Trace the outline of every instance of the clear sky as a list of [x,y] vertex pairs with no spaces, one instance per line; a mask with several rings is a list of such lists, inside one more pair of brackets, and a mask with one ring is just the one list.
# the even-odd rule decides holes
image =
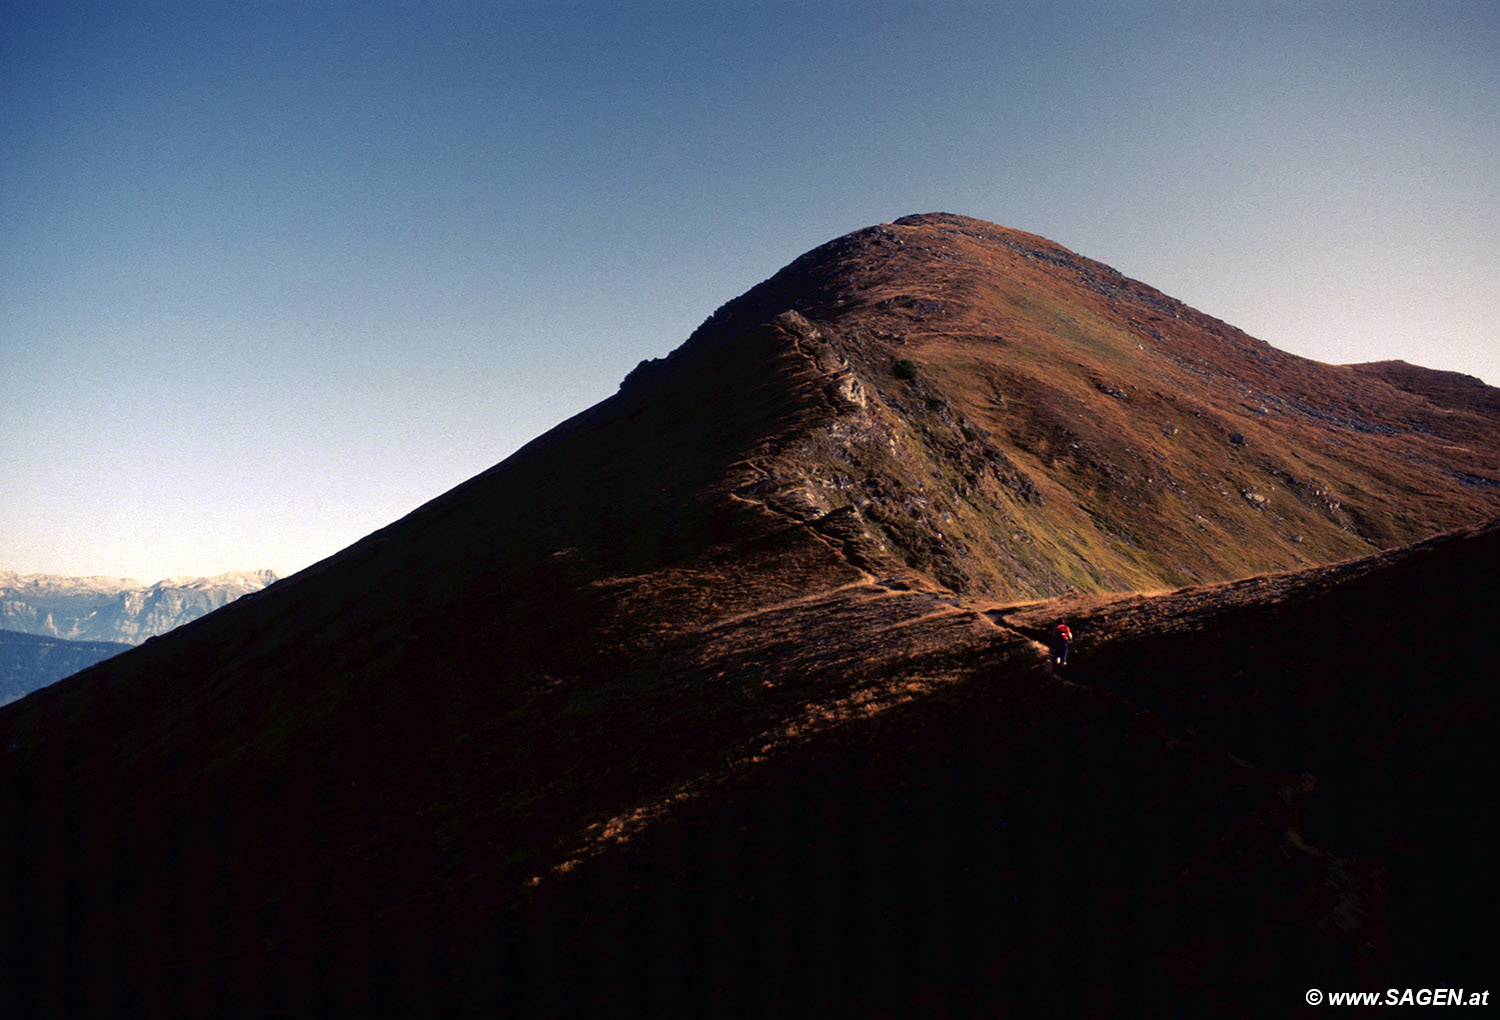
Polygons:
[[1394,358],[1500,380],[1500,5],[1491,0],[1220,2],[585,2],[73,2],[9,0],[0,5],[0,526],[0,570],[156,578],[256,568],[296,571],[410,511],[610,393],[640,359],[666,355],[717,307],[825,239],[912,212],[953,211],[1044,235],[1293,352],[1332,363]]

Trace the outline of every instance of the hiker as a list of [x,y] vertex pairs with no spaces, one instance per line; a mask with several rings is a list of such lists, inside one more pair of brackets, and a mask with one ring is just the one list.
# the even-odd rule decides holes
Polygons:
[[1052,644],[1051,648],[1054,664],[1058,666],[1067,666],[1069,646],[1072,638],[1071,630],[1066,623],[1060,622],[1054,628],[1052,634]]

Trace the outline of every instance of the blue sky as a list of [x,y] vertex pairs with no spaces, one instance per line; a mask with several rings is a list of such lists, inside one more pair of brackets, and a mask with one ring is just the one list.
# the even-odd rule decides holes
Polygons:
[[825,239],[912,212],[959,212],[1045,235],[1295,353],[1334,363],[1395,357],[1500,381],[1500,4],[1477,2],[1009,3],[265,2],[170,4],[7,1],[0,20],[0,396],[7,421],[0,447],[0,570],[157,578],[247,568],[300,569],[417,507],[611,392],[636,362],[668,353],[717,307]]

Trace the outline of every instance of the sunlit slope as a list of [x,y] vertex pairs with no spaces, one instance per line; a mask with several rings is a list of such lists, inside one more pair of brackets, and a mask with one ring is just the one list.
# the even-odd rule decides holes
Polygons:
[[829,506],[853,505],[908,563],[940,572],[946,583],[1007,597],[1085,590],[1142,590],[1326,562],[1400,544],[1500,513],[1500,414],[1494,401],[1443,402],[1371,372],[1299,359],[1042,238],[959,217],[933,214],[873,227],[830,242],[715,314],[693,340],[726,344],[743,326],[785,306],[800,310],[854,363],[873,400],[865,436],[832,433],[805,470],[827,492]]
[[[1041,961],[1073,958],[1096,929],[1123,944],[1239,967],[1241,920],[1256,919],[1254,948],[1285,962],[1306,947],[1334,973],[1359,977],[1371,931],[1325,932],[1322,891],[1346,874],[1334,856],[1288,856],[1303,759],[1242,759],[1239,739],[1197,744],[1165,707],[1102,683],[1065,685],[1048,674],[1015,605],[1047,592],[1169,588],[1182,579],[1230,580],[1279,566],[1326,562],[1494,512],[1495,420],[1482,394],[1452,400],[1430,384],[1292,359],[1047,241],[940,215],[871,228],[816,250],[720,311],[669,357],[640,365],[615,394],[479,476],[313,568],[0,711],[0,867],[12,880],[0,957],[15,1015],[349,1015],[517,1011],[529,1016],[646,1009],[657,972],[676,975],[697,1016],[720,987],[754,987],[772,1012],[832,969],[815,1000],[916,1012],[962,968],[977,1005]],[[1221,937],[1204,951],[1190,928],[1142,929],[1126,922],[1155,908],[1132,890],[1240,888],[1242,876],[1267,879],[1272,916],[1241,902],[1222,916]],[[1121,860],[1100,839],[1099,811],[1117,836],[1137,818],[1180,827],[1182,838]],[[972,904],[999,924],[972,945],[929,940]],[[1106,624],[1079,619],[1080,662],[1107,660]],[[1183,699],[1219,682],[1173,650]],[[756,984],[767,946],[794,945],[777,985]],[[1296,688],[1305,652],[1266,632]],[[1041,917],[1043,896],[1015,909],[1026,889],[1055,894],[1069,909]],[[840,998],[874,959],[883,977],[852,999]],[[1029,842],[1007,849],[1010,818],[1025,819]],[[1246,833],[1254,866],[1244,873],[1234,833]],[[1109,923],[1071,927],[1084,906]],[[1413,637],[1384,626],[1392,652]],[[932,900],[932,876],[958,876]],[[948,865],[979,848],[967,874]]]

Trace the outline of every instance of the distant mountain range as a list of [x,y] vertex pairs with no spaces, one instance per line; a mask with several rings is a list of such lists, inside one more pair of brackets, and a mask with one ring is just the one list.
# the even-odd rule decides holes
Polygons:
[[0,705],[8,704],[35,690],[55,682],[128,649],[130,645],[118,643],[73,641],[5,630],[0,630]]
[[207,578],[174,577],[146,585],[132,579],[46,575],[23,575],[0,570],[0,629],[73,641],[106,642],[134,645],[177,628],[251,592],[260,590],[278,579],[272,570],[230,572]]
[[[1500,694],[1487,641],[1500,541],[1500,392],[1466,376],[1393,363],[1338,367],[1292,356],[1052,241],[965,217],[930,213],[831,240],[723,307],[667,357],[638,365],[615,394],[386,528],[284,581],[0,709],[0,872],[8,880],[0,946],[0,1015],[610,1017],[1288,1016],[1314,990],[1433,985],[1485,989],[1500,955],[1493,905],[1500,900]],[[1073,625],[1072,662],[1056,667],[1043,642],[1060,619]]]

